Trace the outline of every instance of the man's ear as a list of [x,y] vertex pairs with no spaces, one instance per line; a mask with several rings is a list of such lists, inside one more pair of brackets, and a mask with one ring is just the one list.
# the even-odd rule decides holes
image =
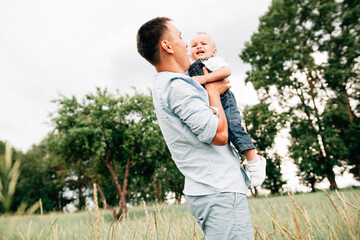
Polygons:
[[161,44],[161,48],[165,51],[170,54],[174,53],[174,51],[173,51],[171,46],[169,42],[170,41],[164,40],[162,40],[160,46]]

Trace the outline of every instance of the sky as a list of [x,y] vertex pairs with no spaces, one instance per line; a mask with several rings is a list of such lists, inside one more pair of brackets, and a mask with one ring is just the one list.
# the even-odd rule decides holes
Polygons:
[[[136,34],[139,27],[148,20],[160,16],[170,17],[181,32],[184,40],[189,42],[196,32],[206,32],[216,41],[218,54],[230,64],[232,75],[230,79],[233,91],[240,106],[258,103],[258,98],[251,84],[245,84],[246,72],[251,68],[238,57],[245,44],[257,30],[260,16],[264,15],[271,4],[271,0],[209,0],[205,1],[191,0],[174,1],[168,0],[154,0],[150,1],[94,0],[28,0],[0,0],[0,140],[7,141],[15,148],[24,152],[30,149],[33,144],[38,144],[53,129],[49,115],[57,110],[57,105],[51,102],[60,96],[83,98],[85,94],[94,93],[97,87],[106,88],[111,92],[131,93],[133,87],[146,93],[151,87],[155,69],[136,52]],[[294,168],[285,174],[294,175]]]
[[241,105],[258,103],[257,97],[252,87],[244,85],[245,73],[249,66],[245,65],[238,56],[245,43],[257,29],[260,16],[264,14],[270,5],[270,0],[247,1],[243,0],[216,0],[200,1],[194,0],[172,1],[167,0],[143,1],[107,0],[103,1],[85,0],[64,0],[60,1],[38,0],[14,0],[8,1],[0,0],[0,140],[7,141],[19,150],[26,151],[34,144],[38,144],[52,130],[49,114],[57,111],[57,105],[50,101],[62,95],[68,97],[75,96],[81,99],[86,94],[95,92],[96,87],[106,88],[111,92],[132,93],[132,86],[141,91],[147,92],[152,86],[152,79],[156,72],[136,51],[136,34],[139,27],[148,20],[158,16],[170,17],[182,33],[185,41],[189,42],[196,32],[206,32],[214,38],[217,44],[218,54],[229,62],[232,69],[231,86]]

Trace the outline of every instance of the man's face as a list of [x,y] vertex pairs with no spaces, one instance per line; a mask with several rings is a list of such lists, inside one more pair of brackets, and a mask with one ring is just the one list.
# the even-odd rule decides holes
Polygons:
[[213,41],[208,35],[204,34],[196,34],[194,38],[192,40],[190,44],[191,52],[191,59],[195,61],[199,59],[207,59],[216,55],[216,50],[215,45]]
[[172,23],[168,22],[167,25],[168,30],[166,34],[167,37],[169,42],[171,43],[171,47],[172,47],[174,51],[174,55],[176,60],[185,72],[189,67],[190,65],[190,60],[187,47],[188,47],[188,45],[182,38],[181,33]]

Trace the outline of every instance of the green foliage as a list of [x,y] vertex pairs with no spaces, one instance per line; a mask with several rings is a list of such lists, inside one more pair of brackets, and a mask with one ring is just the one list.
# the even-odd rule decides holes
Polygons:
[[300,170],[298,174],[302,183],[307,186],[311,187],[312,191],[315,191],[315,184],[320,181],[324,179],[323,173],[325,170],[324,162],[321,159],[321,154],[318,153],[322,151],[317,136],[317,132],[312,128],[308,126],[312,124],[306,119],[302,119],[297,117],[294,117],[290,127],[291,129],[290,133],[291,137],[291,144],[289,148],[291,158],[294,159],[295,164],[297,164]]
[[[54,131],[49,138],[50,150],[62,158],[65,164],[70,170],[70,175],[75,177],[78,188],[78,193],[83,192],[90,183],[97,183],[104,194],[102,198],[102,204],[106,199],[108,208],[120,205],[120,210],[117,217],[121,215],[122,211],[126,212],[126,205],[128,201],[135,204],[142,200],[153,201],[163,201],[168,191],[172,188],[165,177],[167,168],[172,168],[174,164],[160,131],[155,114],[151,96],[136,93],[132,96],[127,95],[118,97],[98,89],[96,94],[88,94],[80,103],[75,97],[69,98],[63,97],[55,101],[59,106],[57,113],[53,115]],[[172,177],[179,177],[181,173],[177,172]]]
[[60,211],[69,203],[74,199],[65,196],[64,192],[67,186],[65,179],[67,174],[67,170],[56,157],[50,153],[45,139],[38,145],[33,145],[31,149],[20,157],[21,161],[21,167],[20,165],[21,174],[18,181],[16,192],[14,199],[14,204],[19,207],[23,201],[30,205],[36,204],[41,199],[44,212],[56,211]]
[[[251,64],[252,70],[247,72],[246,82],[251,82],[264,101],[271,103],[276,102],[283,113],[288,115],[291,128],[292,143],[296,144],[290,148],[291,154],[297,164],[303,162],[300,175],[305,182],[310,181],[308,177],[310,169],[321,165],[320,170],[312,172],[311,181],[318,181],[324,177],[328,177],[332,189],[337,189],[333,167],[346,164],[355,169],[355,176],[360,176],[359,128],[357,128],[359,119],[359,95],[357,90],[360,88],[359,73],[360,52],[359,35],[360,26],[359,21],[359,1],[311,0],[304,1],[296,0],[273,0],[272,4],[267,13],[261,17],[258,32],[253,34],[250,42],[246,43],[245,47],[240,56],[244,62]],[[305,152],[302,157],[300,145]]]
[[279,155],[275,154],[271,155],[268,153],[274,145],[276,135],[283,126],[286,120],[286,116],[281,114],[276,113],[276,111],[270,109],[270,104],[262,102],[252,106],[246,106],[243,112],[245,122],[248,133],[253,140],[256,147],[257,151],[267,159],[267,168],[266,166],[267,177],[264,183],[263,182],[263,187],[271,191],[271,193],[279,193],[285,183],[281,178],[281,167],[280,169],[281,161]]

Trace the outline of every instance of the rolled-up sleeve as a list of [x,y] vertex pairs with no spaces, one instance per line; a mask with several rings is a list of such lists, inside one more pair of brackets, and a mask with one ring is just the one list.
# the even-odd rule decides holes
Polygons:
[[218,118],[213,112],[211,108],[208,103],[203,100],[194,86],[181,79],[176,79],[171,82],[169,89],[168,102],[169,109],[180,118],[183,124],[186,124],[190,129],[197,137],[200,141],[206,143],[210,144],[215,136],[218,126]]

